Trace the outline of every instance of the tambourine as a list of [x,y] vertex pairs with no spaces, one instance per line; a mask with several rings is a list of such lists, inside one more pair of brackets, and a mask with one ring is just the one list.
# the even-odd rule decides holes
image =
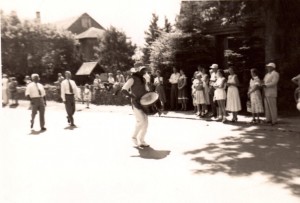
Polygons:
[[144,112],[148,115],[153,115],[157,113],[160,115],[161,113],[161,104],[159,100],[159,95],[157,93],[153,92],[149,92],[147,93],[141,97],[140,102],[141,106],[142,105]]

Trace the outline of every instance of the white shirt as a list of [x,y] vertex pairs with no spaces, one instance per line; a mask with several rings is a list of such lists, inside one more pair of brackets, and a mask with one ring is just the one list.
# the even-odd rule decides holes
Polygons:
[[146,73],[142,76],[145,78],[146,82],[146,83],[150,83],[151,78],[149,74],[147,73]]
[[[43,85],[39,83],[32,82],[28,84],[26,88],[25,95],[25,96],[29,96],[31,98],[35,98],[44,97],[46,95]],[[39,94],[41,93],[41,95]],[[40,90],[40,93],[39,92]]]
[[70,80],[66,79],[62,81],[61,86],[61,97],[64,102],[65,100],[65,94],[73,94],[70,92],[69,83],[70,82],[75,98],[79,98],[79,95],[77,86],[74,80]]
[[156,85],[161,84],[162,86],[163,82],[163,77],[156,77],[154,80],[154,84]]
[[108,77],[108,82],[112,84],[115,82],[114,78],[112,77]]
[[210,78],[211,83],[212,82],[216,82],[217,78],[217,76],[216,72],[212,72]]
[[180,73],[172,73],[170,77],[169,82],[172,84],[177,84],[180,76]]

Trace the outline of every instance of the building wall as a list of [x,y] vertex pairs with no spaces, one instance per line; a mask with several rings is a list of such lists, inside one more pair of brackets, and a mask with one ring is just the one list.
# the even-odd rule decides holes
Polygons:
[[74,23],[67,29],[73,33],[78,34],[79,34],[85,31],[91,27],[99,28],[100,29],[104,29],[103,27],[87,14],[85,13],[74,22]]
[[81,39],[79,40],[80,44],[80,53],[81,51],[83,61],[86,62],[95,61],[92,59],[96,58],[94,56],[95,53],[94,46],[97,46],[98,42],[96,38],[84,38],[86,39]]

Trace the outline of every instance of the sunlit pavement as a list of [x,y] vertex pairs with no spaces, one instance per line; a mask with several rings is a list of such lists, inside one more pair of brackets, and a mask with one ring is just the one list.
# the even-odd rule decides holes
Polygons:
[[75,203],[124,202],[133,203],[137,202],[162,203],[202,202],[223,203],[266,203],[283,202],[287,203],[300,202],[300,135],[299,118],[281,119],[278,126],[252,126],[247,123],[250,119],[246,117],[240,117],[240,122],[236,124],[223,124],[219,122],[198,120],[194,115],[170,112],[161,117],[153,116],[149,117],[149,126],[146,138],[151,147],[144,149],[133,148],[130,137],[133,130],[135,121],[131,113],[130,107],[118,107],[92,106],[89,110],[79,103],[75,117],[76,128],[70,128],[67,123],[66,116],[62,104],[48,103],[46,114],[46,123],[47,131],[39,132],[38,115],[33,132],[30,128],[30,113],[27,101],[22,103],[16,108],[5,107],[1,111],[0,160],[1,177],[0,182],[0,203]]

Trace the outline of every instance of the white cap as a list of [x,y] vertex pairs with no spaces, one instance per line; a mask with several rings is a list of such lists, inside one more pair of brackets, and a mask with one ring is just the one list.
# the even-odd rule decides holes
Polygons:
[[271,67],[276,68],[276,67],[275,63],[269,63],[265,66],[267,67]]
[[217,64],[213,64],[209,67],[212,69],[216,68],[217,70],[218,66]]
[[31,75],[32,80],[34,77],[39,77],[39,75],[35,73]]

